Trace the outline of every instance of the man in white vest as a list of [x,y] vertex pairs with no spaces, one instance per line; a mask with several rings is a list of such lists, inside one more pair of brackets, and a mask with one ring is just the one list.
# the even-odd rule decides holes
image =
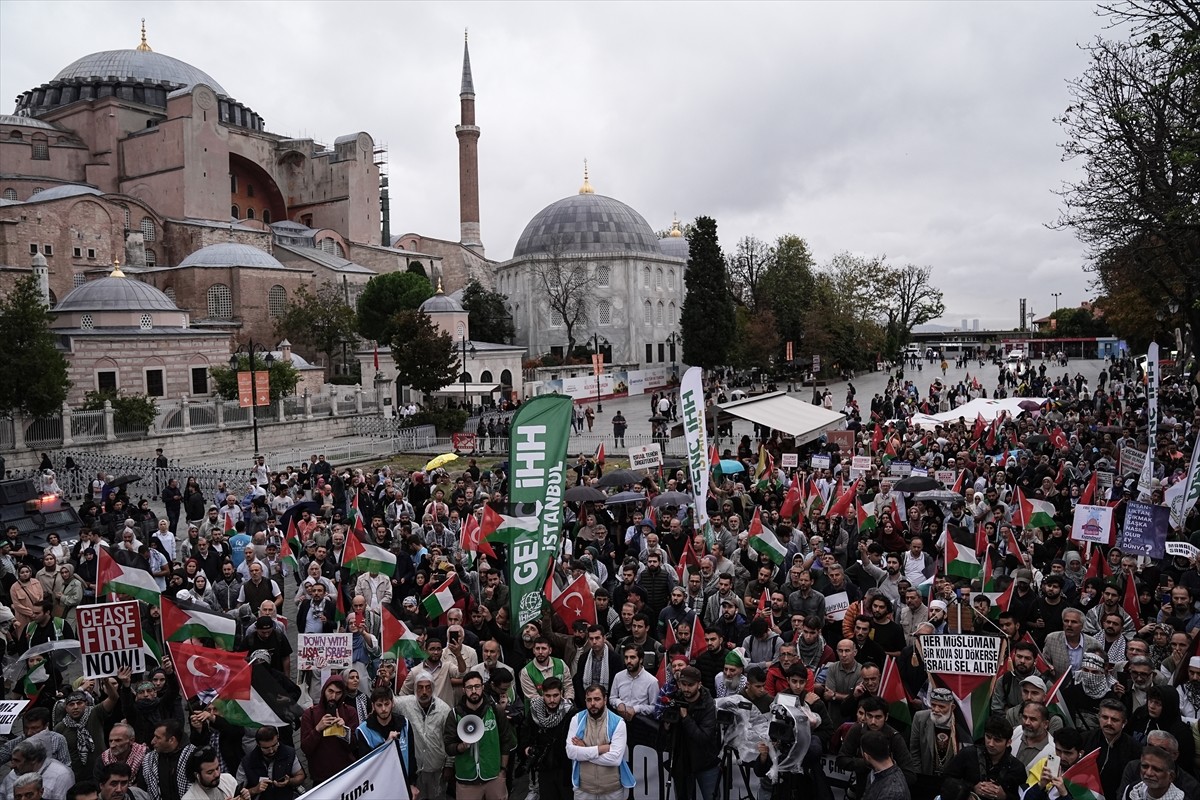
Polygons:
[[586,710],[578,713],[569,727],[565,755],[573,762],[572,781],[576,800],[622,800],[636,783],[626,760],[627,733],[625,723],[617,714],[607,708],[607,693],[605,688],[597,683],[586,687],[584,699]]

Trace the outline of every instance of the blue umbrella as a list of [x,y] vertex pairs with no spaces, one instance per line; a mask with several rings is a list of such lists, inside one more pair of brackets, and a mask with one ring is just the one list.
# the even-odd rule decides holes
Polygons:
[[728,459],[723,459],[719,461],[720,470],[724,474],[731,474],[743,471],[746,469],[745,465],[739,461]]

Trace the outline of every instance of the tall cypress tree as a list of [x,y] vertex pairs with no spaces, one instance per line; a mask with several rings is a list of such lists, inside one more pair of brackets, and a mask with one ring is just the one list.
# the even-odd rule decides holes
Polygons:
[[0,350],[0,374],[6,377],[0,384],[0,413],[18,412],[34,417],[45,417],[60,412],[70,386],[67,360],[55,345],[55,336],[49,327],[51,315],[43,304],[35,279],[31,276],[19,280],[0,302],[0,340],[5,344]]
[[686,293],[681,313],[681,331],[683,339],[683,359],[687,364],[710,369],[725,364],[736,335],[736,319],[727,266],[718,239],[716,221],[709,217],[698,217],[689,238],[690,254],[684,277]]

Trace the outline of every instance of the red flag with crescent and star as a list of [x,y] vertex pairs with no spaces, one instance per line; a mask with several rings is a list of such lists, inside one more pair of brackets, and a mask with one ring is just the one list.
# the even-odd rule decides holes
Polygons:
[[251,671],[248,667],[245,653],[238,653],[186,643],[169,642],[168,646],[175,668],[175,673],[185,699],[199,696],[208,704],[217,696],[232,700],[248,700],[251,695]]
[[570,631],[577,620],[582,619],[592,625],[596,625],[596,611],[594,598],[586,574],[581,574],[566,585],[561,591],[556,591],[549,580],[546,588],[548,593],[553,593],[553,597],[548,595],[553,609]]

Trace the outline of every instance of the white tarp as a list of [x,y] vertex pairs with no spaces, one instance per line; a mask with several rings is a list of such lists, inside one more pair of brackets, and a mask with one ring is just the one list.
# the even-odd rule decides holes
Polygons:
[[817,438],[826,431],[839,429],[845,424],[845,416],[841,413],[828,410],[788,395],[784,392],[774,392],[741,400],[724,403],[719,406],[722,411],[740,418],[781,431],[796,438],[797,444],[802,444]]
[[[500,389],[500,384],[496,383],[466,383],[466,393],[469,395],[492,394]],[[448,395],[452,396],[456,394],[460,395],[464,393],[463,384],[460,382],[442,388],[433,393],[436,395]]]
[[1010,418],[1024,412],[1019,404],[1031,401],[1040,405],[1046,403],[1046,398],[1035,398],[1013,397],[1001,399],[975,399],[953,410],[932,415],[915,414],[911,421],[914,427],[932,428],[938,425],[952,424],[963,418],[969,428],[980,415],[986,423],[990,423],[1004,411]]

